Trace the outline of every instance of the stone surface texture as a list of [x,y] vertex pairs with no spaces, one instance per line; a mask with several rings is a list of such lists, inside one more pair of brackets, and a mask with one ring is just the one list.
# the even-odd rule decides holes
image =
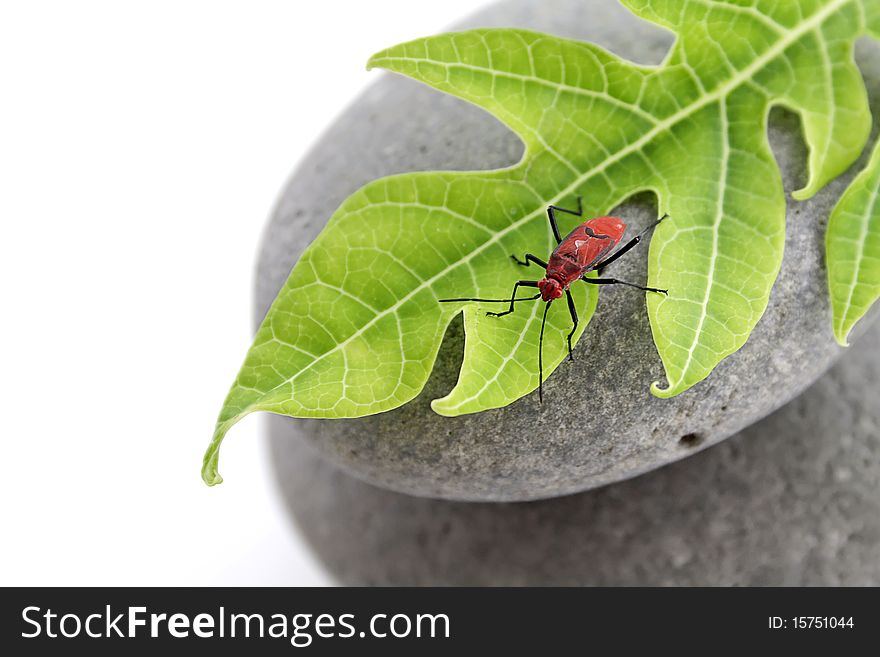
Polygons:
[[[652,340],[643,295],[626,288],[601,289],[597,313],[576,348],[576,362],[564,364],[547,379],[543,406],[535,393],[503,409],[450,419],[433,414],[428,403],[454,386],[464,344],[460,321],[451,326],[426,389],[416,400],[401,408],[375,416],[349,420],[283,420],[273,426],[292,442],[304,438],[331,461],[371,483],[414,495],[472,501],[519,501],[563,495],[626,479],[686,456],[728,437],[792,399],[820,375],[842,351],[833,341],[823,256],[824,233],[829,210],[853,176],[859,164],[807,203],[788,202],[786,256],[768,308],[745,348],[722,363],[707,380],[671,401],[651,397],[648,384],[664,377]],[[305,245],[314,238],[341,201],[363,184],[382,175],[413,170],[495,168],[516,162],[523,148],[516,137],[484,111],[403,78],[384,74],[322,137],[285,188],[265,234],[258,269],[257,318],[262,317]],[[515,26],[592,41],[638,63],[658,63],[673,41],[670,33],[634,17],[613,0],[510,1],[493,6],[460,26]],[[782,170],[787,192],[805,183],[806,154],[797,117],[778,110],[771,116],[770,139]],[[880,57],[873,43],[862,43],[857,51],[876,114],[880,100]],[[646,277],[646,249],[640,247],[612,267],[616,277],[637,281]],[[617,211],[636,229],[647,224],[655,211],[649,201],[637,199]],[[682,546],[676,559],[684,559],[696,546]]]
[[828,373],[795,401],[714,448],[632,480],[563,498],[522,503],[468,503],[418,498],[373,487],[347,475],[321,457],[303,441],[289,439],[287,424],[273,417],[270,442],[281,491],[300,530],[328,568],[344,584],[375,585],[880,585],[880,324],[875,324]]

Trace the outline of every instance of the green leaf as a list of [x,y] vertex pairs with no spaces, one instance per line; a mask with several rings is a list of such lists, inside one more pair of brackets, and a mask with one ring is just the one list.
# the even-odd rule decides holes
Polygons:
[[[670,296],[648,295],[647,304],[654,338],[666,372],[667,386],[651,386],[657,396],[677,395],[706,377],[723,358],[740,348],[764,311],[783,256],[785,205],[781,178],[766,141],[766,116],[774,103],[799,111],[810,150],[809,179],[796,196],[804,199],[849,166],[859,155],[871,127],[865,89],[851,56],[854,39],[880,22],[874,1],[862,0],[799,1],[627,0],[633,12],[676,31],[678,39],[663,65],[645,68],[623,60],[593,45],[520,30],[487,29],[420,39],[377,53],[369,63],[408,76],[484,108],[512,129],[526,145],[521,163],[500,171],[403,174],[371,182],[345,201],[295,267],[266,317],[220,415],[202,475],[207,483],[217,483],[217,451],[228,428],[244,415],[257,409],[301,417],[354,417],[395,408],[416,396],[426,381],[448,322],[463,309],[466,332],[465,356],[457,386],[432,406],[440,414],[455,415],[506,405],[537,387],[537,338],[540,321],[537,302],[501,320],[485,317],[485,304],[439,304],[439,298],[469,296],[503,298],[515,280],[530,277],[508,258],[513,253],[549,254],[554,245],[543,216],[548,203],[569,204],[580,193],[590,216],[604,214],[637,192],[653,191],[661,211],[671,214],[650,240],[648,285],[669,289]],[[545,343],[546,374],[564,359],[568,317],[564,304],[553,305]],[[596,300],[582,284],[574,287],[582,319],[575,338],[585,329]]]
[[867,168],[858,175],[835,206],[830,218],[826,238],[827,268],[835,337],[840,344],[846,346],[849,333],[854,325],[880,296],[880,201],[880,143],[875,148]]

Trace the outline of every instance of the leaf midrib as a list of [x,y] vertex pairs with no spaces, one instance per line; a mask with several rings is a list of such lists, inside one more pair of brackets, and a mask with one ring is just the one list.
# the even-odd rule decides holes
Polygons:
[[707,283],[705,295],[701,303],[701,314],[692,342],[688,350],[687,358],[681,369],[681,375],[675,382],[669,381],[669,388],[673,389],[679,386],[687,374],[708,316],[708,308],[714,283],[715,269],[717,265],[720,227],[724,217],[724,206],[726,191],[726,181],[729,167],[730,145],[729,125],[725,100],[720,100],[719,104],[720,112],[722,140],[722,153],[719,177],[718,205],[712,225],[712,248],[707,276]]
[[[637,140],[578,177],[547,202],[552,203],[558,202],[576,190],[582,183],[621,159],[641,148],[659,134],[667,131],[674,125],[705,107],[725,97],[769,63],[804,35],[823,24],[828,17],[853,0],[835,0],[822,8],[779,40],[752,63],[715,90],[697,100],[689,106],[663,120]],[[361,328],[331,349],[325,352],[292,376],[263,393],[263,398],[281,387],[293,382],[320,362],[362,335],[376,323],[389,314],[394,313],[412,298],[461,265],[471,260],[504,237],[540,214],[543,210],[543,206],[499,231],[464,257],[446,267],[411,291],[390,307],[379,313]],[[527,160],[527,152],[521,161]]]
[[[457,410],[466,404],[477,399],[494,383],[498,380],[505,366],[512,361],[516,353],[520,347],[525,341],[526,331],[522,331],[518,337],[517,341],[511,346],[506,356],[502,356],[502,364],[495,368],[495,374],[490,378],[485,380],[484,384],[474,393],[453,406],[448,407],[449,410]],[[540,302],[532,305],[530,315],[526,321],[529,323],[536,319],[536,314],[540,306]]]
[[[462,62],[452,63],[440,63],[428,58],[398,57],[386,56],[377,58],[372,62],[402,61],[434,64],[443,68],[455,68],[483,73],[489,73],[494,77],[535,83],[555,90],[596,99],[606,102],[648,122],[650,124],[655,126],[658,122],[658,117],[645,110],[636,103],[628,103],[620,99],[607,95],[607,89],[602,92],[575,86],[562,82],[555,82],[542,78],[506,71],[500,71],[485,67]],[[525,44],[529,47],[535,44]]]
[[844,331],[852,306],[852,302],[861,272],[861,266],[864,256],[865,246],[870,230],[870,218],[874,213],[877,203],[880,198],[880,187],[875,186],[871,194],[871,200],[866,205],[865,211],[860,217],[860,226],[858,244],[858,253],[855,261],[855,265],[848,290],[848,294],[837,330],[838,336],[845,340],[847,336]]

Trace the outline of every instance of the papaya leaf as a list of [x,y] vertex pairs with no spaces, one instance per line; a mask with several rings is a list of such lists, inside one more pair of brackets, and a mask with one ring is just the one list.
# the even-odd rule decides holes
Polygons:
[[826,236],[826,258],[835,337],[841,345],[847,345],[847,338],[853,326],[880,296],[880,198],[880,143],[875,148],[868,166],[853,181],[832,211]]
[[[540,278],[541,271],[520,269],[508,256],[531,251],[544,256],[555,246],[543,217],[548,203],[570,205],[581,194],[588,215],[602,215],[637,192],[652,191],[669,218],[658,227],[650,244],[648,285],[669,290],[669,296],[647,295],[648,315],[667,381],[653,384],[653,394],[669,398],[700,382],[721,360],[742,346],[765,309],[783,257],[785,206],[782,181],[766,139],[767,114],[774,104],[799,112],[809,149],[809,180],[794,196],[805,199],[857,159],[869,134],[870,118],[864,85],[852,58],[853,42],[867,30],[876,35],[880,19],[875,0],[624,0],[632,11],[677,33],[677,40],[663,64],[651,67],[635,65],[591,44],[515,29],[483,29],[419,39],[377,53],[368,64],[405,75],[484,108],[513,130],[526,145],[521,162],[497,171],[411,173],[372,181],[346,200],[293,269],[260,328],[222,410],[202,468],[205,482],[218,483],[218,447],[228,429],[244,415],[259,410],[301,417],[355,417],[395,408],[416,396],[426,383],[447,324],[463,311],[467,345],[459,379],[452,392],[432,404],[436,413],[458,415],[506,405],[537,388],[537,344],[542,303],[535,302],[500,320],[485,316],[485,303],[441,304],[438,299],[465,296],[503,298],[519,278]],[[553,305],[545,338],[545,374],[563,360],[569,320],[565,304]],[[596,304],[595,292],[575,284],[580,337]]]

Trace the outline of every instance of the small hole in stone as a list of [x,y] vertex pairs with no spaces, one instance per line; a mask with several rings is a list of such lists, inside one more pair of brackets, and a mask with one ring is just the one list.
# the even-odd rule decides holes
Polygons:
[[704,442],[704,438],[702,435],[695,433],[691,433],[683,436],[679,439],[679,446],[686,448],[693,448],[698,446]]

